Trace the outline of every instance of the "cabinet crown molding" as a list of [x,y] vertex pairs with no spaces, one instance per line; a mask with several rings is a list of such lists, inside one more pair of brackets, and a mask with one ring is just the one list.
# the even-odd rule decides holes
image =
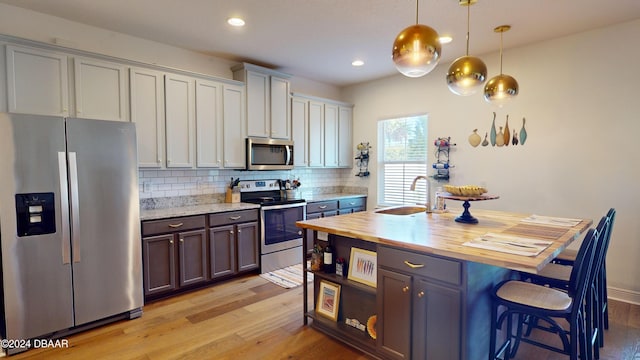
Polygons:
[[232,72],[238,72],[236,71],[246,70],[258,72],[287,79],[293,77],[289,74],[288,74],[275,70],[260,66],[244,62],[231,67]]

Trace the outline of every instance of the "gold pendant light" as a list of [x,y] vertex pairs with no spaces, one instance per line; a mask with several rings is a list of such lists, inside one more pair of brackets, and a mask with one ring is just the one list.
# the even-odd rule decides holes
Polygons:
[[470,7],[478,0],[459,0],[460,6],[467,6],[467,32],[466,55],[458,58],[450,65],[446,78],[447,84],[450,90],[457,95],[466,96],[477,93],[482,87],[487,77],[487,68],[484,62],[479,57],[469,56],[470,12]]
[[394,42],[392,52],[392,58],[398,71],[408,77],[420,77],[425,75],[432,71],[440,60],[441,54],[441,46],[438,33],[431,27],[424,25],[418,24],[418,4],[419,0],[416,0],[416,25],[409,26],[400,32],[397,36]]
[[500,107],[519,94],[519,87],[516,79],[511,76],[502,73],[503,45],[503,33],[511,29],[511,25],[502,25],[495,28],[494,31],[500,33],[500,75],[491,78],[484,87],[484,96],[485,100]]

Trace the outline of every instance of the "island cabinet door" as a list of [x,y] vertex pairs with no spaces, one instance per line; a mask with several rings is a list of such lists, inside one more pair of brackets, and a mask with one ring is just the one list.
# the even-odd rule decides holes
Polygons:
[[377,299],[378,317],[376,326],[377,332],[377,345],[380,352],[390,359],[411,359],[411,326],[412,322],[411,305],[411,276],[388,270],[378,268],[377,291]]
[[416,276],[413,280],[413,328],[412,343],[413,359],[460,359],[461,317],[461,295],[460,290],[435,284]]

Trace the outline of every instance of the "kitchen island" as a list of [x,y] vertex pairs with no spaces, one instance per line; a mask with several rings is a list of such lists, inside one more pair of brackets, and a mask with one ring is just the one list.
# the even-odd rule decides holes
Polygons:
[[[588,218],[571,227],[551,226],[521,222],[529,215],[476,209],[473,214],[479,219],[479,224],[467,224],[455,222],[457,211],[439,214],[420,213],[399,215],[371,211],[298,222],[299,227],[310,230],[314,240],[324,246],[328,243],[333,247],[336,258],[344,258],[348,264],[353,247],[377,253],[377,272],[375,286],[343,276],[314,270],[314,305],[317,301],[321,288],[334,287],[341,289],[334,305],[338,307],[335,321],[309,308],[305,291],[305,324],[311,318],[313,327],[333,337],[376,357],[392,359],[486,359],[489,347],[490,313],[490,291],[496,283],[512,276],[512,270],[538,272],[587,229],[593,223]],[[536,256],[524,256],[463,245],[483,236],[489,232],[550,241],[549,245]]]

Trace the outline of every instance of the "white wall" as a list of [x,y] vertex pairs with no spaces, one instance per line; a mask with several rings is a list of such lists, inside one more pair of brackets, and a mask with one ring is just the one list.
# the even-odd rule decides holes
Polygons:
[[[70,21],[60,18],[0,3],[0,34],[4,34],[45,43],[54,44],[104,55],[195,72],[207,75],[231,79],[233,74],[230,69],[236,62],[230,61],[127,35]],[[308,79],[292,77],[291,82],[291,91],[333,99],[339,100],[340,89],[334,86],[313,81]]]
[[[472,203],[472,207],[561,216],[592,218],[596,224],[611,206],[617,209],[617,217],[607,261],[609,285],[614,288],[611,295],[640,303],[640,188],[640,152],[637,147],[640,136],[640,101],[638,97],[640,47],[634,46],[640,36],[640,20],[515,49],[506,50],[504,54],[504,73],[514,76],[520,84],[520,96],[502,110],[485,103],[480,94],[470,97],[461,97],[450,93],[445,82],[445,74],[449,64],[441,64],[430,74],[420,79],[410,79],[399,75],[343,89],[343,99],[356,105],[354,112],[354,142],[371,141],[374,160],[377,148],[376,121],[385,118],[425,112],[429,114],[429,143],[439,136],[450,136],[457,145],[451,152],[452,170],[451,184],[485,184],[491,193],[501,196],[499,200]],[[528,138],[525,146],[493,147],[472,147],[467,139],[476,127],[483,136],[490,128],[493,110],[497,112],[496,124],[503,126],[508,113],[510,129],[519,129],[525,116]],[[489,78],[499,73],[499,56],[495,53],[482,57],[489,69]],[[371,163],[369,207],[376,204],[376,160]]]

